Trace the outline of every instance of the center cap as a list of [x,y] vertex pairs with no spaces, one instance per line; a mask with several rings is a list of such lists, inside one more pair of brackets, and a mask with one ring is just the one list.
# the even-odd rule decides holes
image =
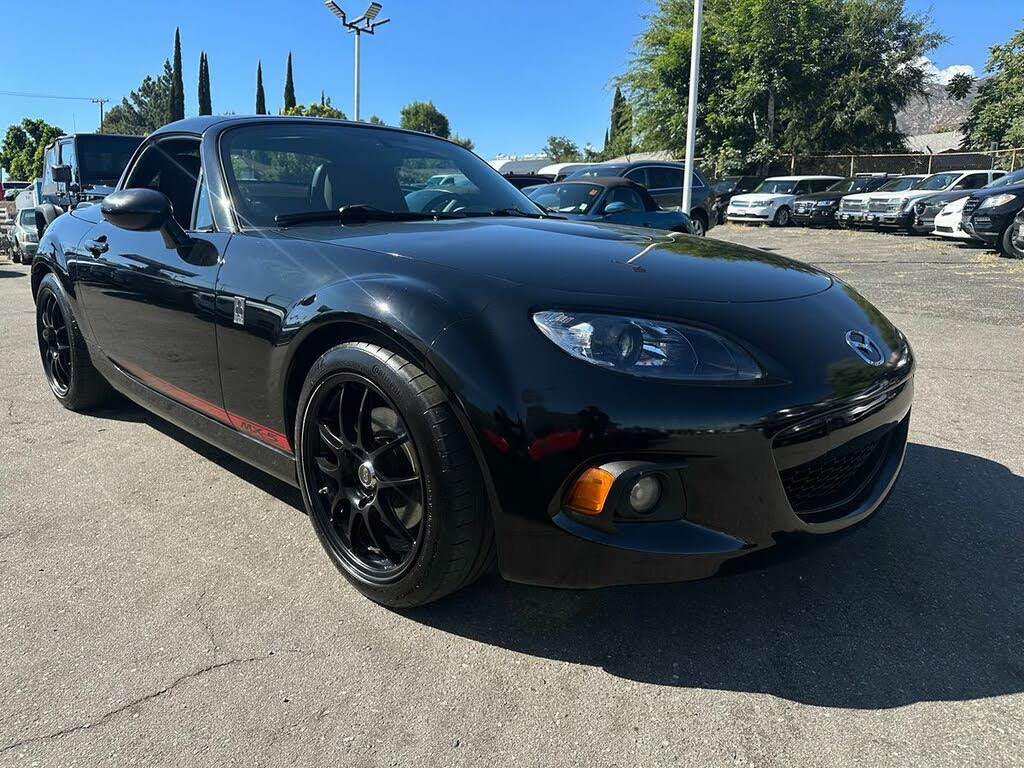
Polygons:
[[357,474],[360,483],[366,488],[373,488],[376,484],[376,475],[373,467],[370,462],[365,462],[358,467]]

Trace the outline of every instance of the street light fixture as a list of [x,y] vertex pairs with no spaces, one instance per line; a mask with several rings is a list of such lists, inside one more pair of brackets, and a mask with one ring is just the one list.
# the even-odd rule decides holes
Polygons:
[[360,40],[363,33],[374,35],[377,27],[389,22],[390,18],[376,20],[382,8],[381,4],[377,2],[371,2],[362,16],[352,20],[348,20],[345,11],[333,0],[325,0],[325,5],[332,14],[337,17],[348,31],[355,34],[354,79],[354,120],[359,121],[360,89]]

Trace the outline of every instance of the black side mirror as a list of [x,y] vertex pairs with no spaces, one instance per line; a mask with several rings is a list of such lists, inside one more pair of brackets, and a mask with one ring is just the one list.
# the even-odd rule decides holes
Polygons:
[[51,171],[53,179],[56,183],[71,183],[72,179],[71,166],[62,164],[63,165],[55,165],[51,166]]
[[167,196],[156,190],[139,188],[118,191],[105,197],[101,203],[101,213],[108,222],[122,229],[141,232],[161,232],[166,247],[179,250],[188,248],[193,244],[192,240],[173,217],[172,205]]

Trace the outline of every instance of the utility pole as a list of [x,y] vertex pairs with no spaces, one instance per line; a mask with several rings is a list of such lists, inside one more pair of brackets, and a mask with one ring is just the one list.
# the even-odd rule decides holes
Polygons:
[[341,20],[342,25],[350,32],[355,34],[354,57],[354,120],[359,122],[360,96],[360,45],[362,33],[375,34],[376,28],[389,22],[389,18],[376,21],[382,7],[379,2],[371,2],[362,16],[351,21],[347,19],[346,13],[340,8],[334,0],[325,0],[325,5],[331,13]]
[[100,119],[98,131],[99,133],[103,133],[104,117],[104,105],[109,102],[109,99],[97,98],[90,100],[95,104],[99,104],[100,115]]
[[682,206],[682,212],[689,215],[691,209],[694,163],[697,111],[702,26],[703,0],[694,0],[694,12],[691,51],[687,130]]

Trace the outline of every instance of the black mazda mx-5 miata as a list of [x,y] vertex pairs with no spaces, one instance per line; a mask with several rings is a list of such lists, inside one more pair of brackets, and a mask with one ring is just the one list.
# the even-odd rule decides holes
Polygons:
[[[833,532],[867,518],[890,493],[903,461],[912,396],[913,358],[905,337],[853,289],[817,269],[763,252],[682,234],[559,219],[541,210],[470,151],[436,137],[371,125],[297,118],[203,117],[171,124],[145,139],[109,198],[59,217],[46,229],[32,273],[39,346],[48,383],[61,404],[75,410],[97,407],[115,390],[222,449],[300,488],[315,531],[335,565],[366,596],[393,607],[428,603],[470,582],[496,559],[506,579],[577,588],[711,576],[733,558],[770,547],[787,534]],[[426,182],[439,175],[459,175],[466,183],[434,190]]]

